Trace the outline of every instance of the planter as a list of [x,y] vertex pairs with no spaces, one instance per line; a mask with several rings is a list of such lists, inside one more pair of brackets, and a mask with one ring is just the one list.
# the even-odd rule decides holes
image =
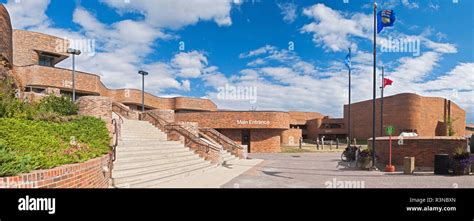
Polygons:
[[358,164],[359,168],[364,169],[368,169],[372,167],[372,159],[369,157],[365,157],[367,158],[359,158],[358,160]]
[[456,165],[455,167],[454,165],[453,171],[454,169],[454,174],[457,175],[469,175],[471,170],[471,165],[466,166]]

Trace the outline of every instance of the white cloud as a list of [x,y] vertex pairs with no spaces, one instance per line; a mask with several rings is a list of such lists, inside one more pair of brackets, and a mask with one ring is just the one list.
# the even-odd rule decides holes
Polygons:
[[251,51],[246,53],[241,53],[239,56],[239,58],[247,58],[256,56],[264,54],[269,53],[276,50],[276,47],[270,45],[266,45],[262,47]]
[[[455,89],[459,91],[464,90],[470,91],[474,91],[474,63],[460,63],[453,69],[448,73],[439,77],[434,80],[424,83],[422,85],[423,90],[450,90]],[[474,97],[470,97],[473,103],[474,101]]]
[[315,20],[315,21],[302,27],[301,32],[306,33],[313,33],[313,41],[318,45],[322,46],[326,49],[333,51],[339,51],[346,50],[351,44],[350,37],[353,36],[364,38],[371,38],[370,32],[372,31],[371,20],[371,16],[359,13],[354,14],[351,18],[345,18],[341,12],[332,9],[322,4],[316,4],[303,10],[303,14]]
[[453,44],[447,43],[443,43],[435,42],[426,38],[423,38],[425,45],[429,48],[437,52],[442,53],[456,53],[458,52],[456,46]]
[[268,45],[263,46],[263,47],[250,51],[246,53],[241,53],[238,57],[242,59],[249,58],[255,58],[255,60],[253,60],[247,63],[248,66],[260,66],[266,64],[271,61],[284,62],[290,62],[297,61],[298,59],[294,52],[284,49],[279,49],[274,46]]
[[281,11],[281,13],[284,17],[283,18],[284,21],[288,23],[292,23],[296,20],[297,16],[297,5],[293,3],[280,3],[278,4],[277,4]]
[[401,0],[401,1],[403,5],[404,6],[410,9],[415,9],[419,8],[419,4],[417,2],[413,1],[410,2],[410,0]]
[[193,52],[187,52],[189,53],[182,52],[176,55],[175,56],[172,61],[172,66],[178,69],[179,69],[179,75],[180,77],[189,78],[194,78],[198,77],[202,74],[205,67],[207,66],[208,62],[206,57],[202,53],[195,51],[191,51]]
[[45,13],[48,6],[51,0],[25,0],[19,1],[13,0],[9,0],[6,6],[10,14],[12,22],[12,26],[16,29],[26,29],[31,27],[40,26],[47,26],[51,24],[51,22]]
[[[94,56],[81,55],[77,57],[76,65],[78,70],[99,74],[106,85],[112,88],[140,88],[140,82],[136,73],[140,69],[149,70],[150,74],[147,78],[147,90],[156,94],[163,93],[165,89],[172,88],[187,91],[191,90],[191,83],[187,78],[193,78],[205,73],[212,73],[217,67],[207,67],[207,59],[204,54],[194,51],[187,53],[183,52],[176,55],[169,62],[162,62],[152,61],[144,65],[144,60],[153,50],[154,43],[158,40],[166,40],[176,37],[165,32],[165,28],[180,28],[187,25],[191,25],[201,21],[212,21],[220,25],[231,25],[230,11],[233,4],[226,0],[210,0],[196,1],[176,0],[144,1],[134,0],[128,4],[123,1],[103,1],[109,5],[115,8],[121,13],[133,11],[143,14],[143,19],[131,20],[119,20],[110,24],[103,23],[87,9],[80,6],[73,11],[73,22],[79,25],[80,29],[76,32],[55,27],[46,14],[50,0],[23,0],[18,3],[12,0],[5,6],[11,14],[14,24],[14,28],[36,31],[70,39],[90,39],[96,41],[96,52]],[[70,68],[70,59],[59,64],[60,67]]]
[[423,80],[423,78],[434,69],[440,59],[440,54],[433,52],[427,52],[418,57],[403,57],[398,60],[400,64],[397,68],[395,72],[392,73],[392,77],[405,81],[417,82]]
[[162,0],[157,1],[143,0],[133,0],[132,2],[128,3],[122,0],[100,0],[124,13],[127,12],[137,12],[143,14],[146,22],[160,28],[171,28],[175,29],[194,24],[202,20],[211,20],[215,22],[220,26],[227,26],[232,24],[230,13],[232,6],[232,1],[226,0]]

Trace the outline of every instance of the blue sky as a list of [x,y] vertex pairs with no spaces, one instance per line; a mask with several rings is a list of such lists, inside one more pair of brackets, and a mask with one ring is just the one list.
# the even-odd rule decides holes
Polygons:
[[[145,69],[150,72],[146,86],[151,93],[161,96],[189,96],[211,98],[222,109],[292,110],[315,111],[334,117],[342,116],[342,105],[347,101],[347,71],[342,62],[350,46],[353,52],[353,99],[357,101],[371,98],[372,68],[372,0],[287,1],[279,0],[203,0],[197,1],[175,0],[158,0],[154,1],[134,0],[67,1],[53,0],[32,0],[10,1],[0,0],[5,3],[12,16],[14,28],[43,32],[74,40],[94,40],[95,50],[81,55],[78,61],[79,69],[100,75],[109,88],[140,88],[140,81],[136,73],[138,69]],[[389,95],[408,92],[429,96],[442,96],[453,100],[467,111],[468,122],[474,123],[474,33],[473,0],[387,0],[379,2],[379,9],[394,9],[397,19],[394,27],[383,29],[378,38],[378,50],[379,68],[384,65],[386,76],[394,80],[394,85],[386,89],[385,93]],[[413,51],[397,52],[383,52],[381,46],[386,45],[389,39],[419,45],[419,53],[415,56]],[[255,92],[255,98],[221,96],[225,88],[248,89]],[[69,67],[71,61],[65,61],[60,66]]]

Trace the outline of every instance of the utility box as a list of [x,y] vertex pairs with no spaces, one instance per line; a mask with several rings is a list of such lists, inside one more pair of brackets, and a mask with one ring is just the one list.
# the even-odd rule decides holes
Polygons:
[[434,166],[434,173],[437,175],[447,175],[449,170],[449,155],[447,154],[437,154],[435,155]]
[[404,157],[404,173],[407,174],[413,174],[413,173],[415,169],[415,157]]

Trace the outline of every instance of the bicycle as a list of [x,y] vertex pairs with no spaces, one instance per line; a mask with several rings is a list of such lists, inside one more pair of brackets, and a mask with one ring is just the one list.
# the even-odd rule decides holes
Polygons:
[[356,159],[357,152],[358,152],[360,148],[355,146],[349,146],[345,148],[345,149],[341,155],[341,160],[344,162],[348,162],[355,161]]

